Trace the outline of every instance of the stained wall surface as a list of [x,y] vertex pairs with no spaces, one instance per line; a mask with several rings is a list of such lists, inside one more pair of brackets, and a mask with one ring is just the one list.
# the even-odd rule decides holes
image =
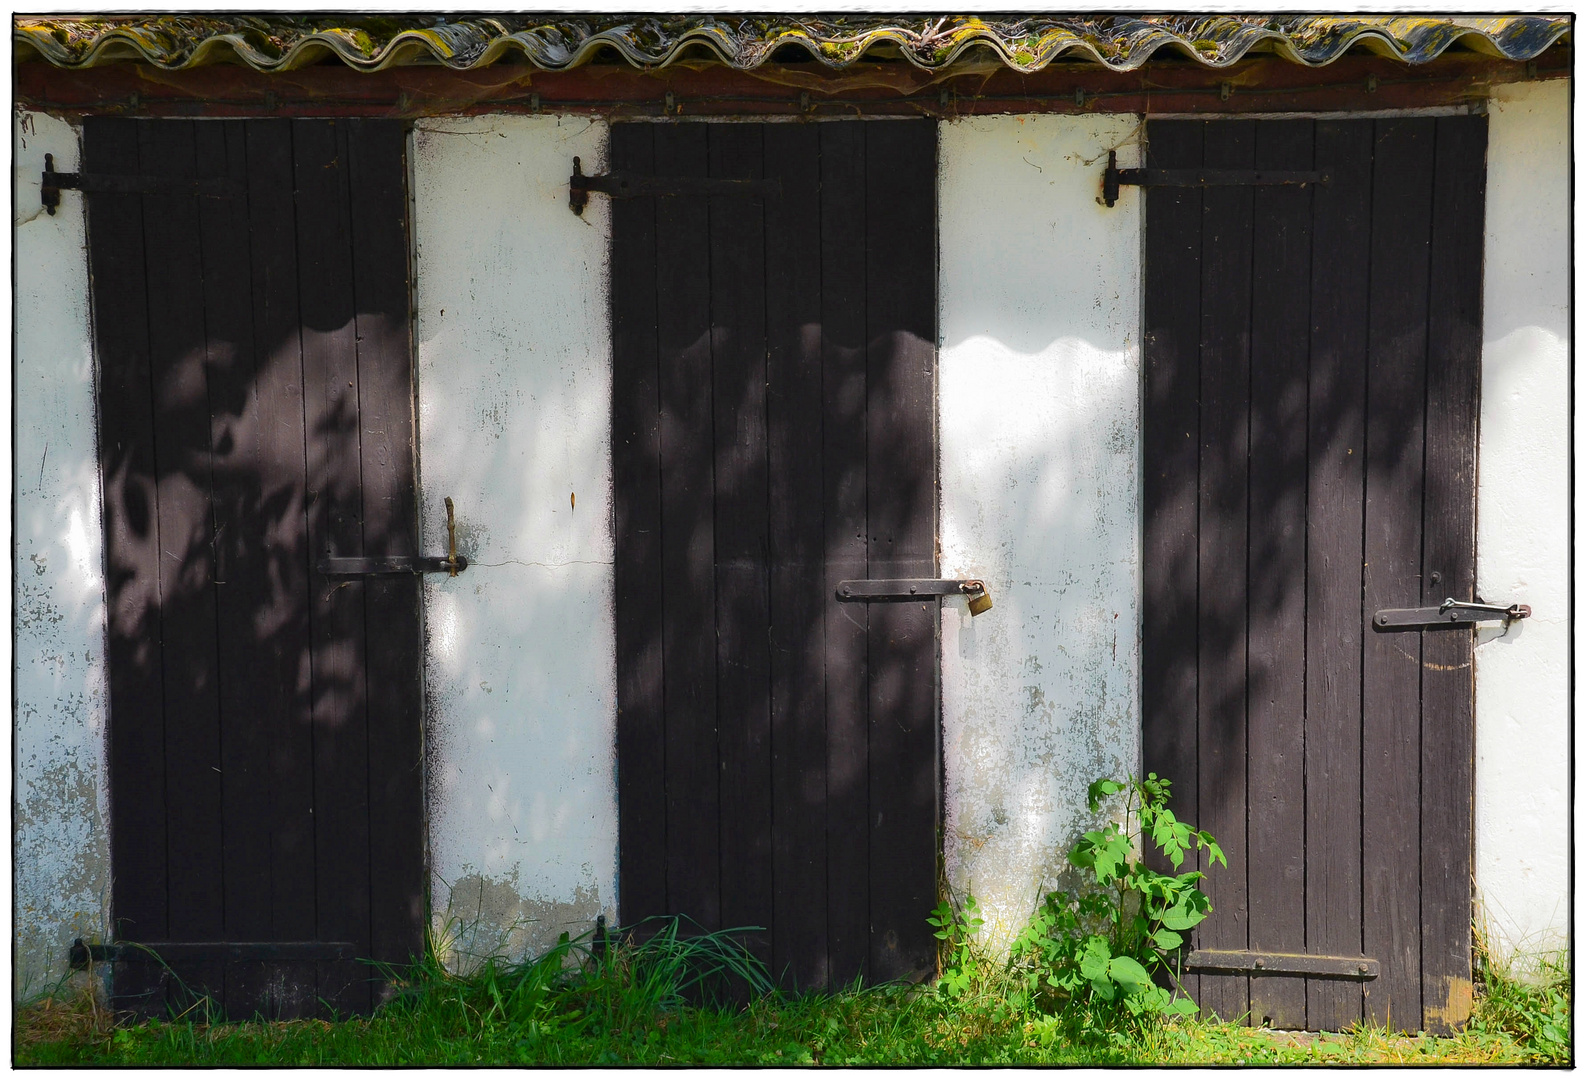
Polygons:
[[616,860],[615,693],[610,446],[610,347],[606,269],[609,223],[607,200],[596,198],[581,218],[567,208],[567,181],[575,154],[589,173],[602,167],[606,126],[580,118],[486,116],[422,122],[413,135],[415,330],[418,364],[421,499],[425,550],[442,553],[447,542],[445,496],[455,501],[458,548],[472,563],[459,577],[428,576],[425,587],[428,771],[434,931],[460,967],[498,950],[518,954],[591,929],[598,914],[614,917]]
[[1527,960],[1566,943],[1570,917],[1570,591],[1569,558],[1570,317],[1571,313],[1570,85],[1559,81],[1499,87],[1489,109],[1484,335],[1478,476],[1477,584],[1480,595],[1493,603],[1529,602],[1535,614],[1521,623],[1479,631],[1476,653],[1476,724],[1475,873],[1480,909],[1496,945]]
[[43,212],[39,193],[45,153],[53,154],[57,170],[71,170],[79,159],[77,131],[43,114],[20,112],[13,117],[13,249],[16,268],[13,334],[14,417],[12,589],[13,750],[14,994],[23,998],[45,990],[64,974],[67,948],[75,937],[105,933],[110,894],[105,742],[107,709],[103,557],[84,212],[81,195],[67,191],[55,216]]
[[1066,850],[1091,821],[1084,809],[1091,780],[1136,772],[1139,758],[1140,306],[1141,199],[1131,188],[1111,210],[1099,204],[1099,176],[1112,148],[1126,166],[1138,158],[1137,118],[1130,116],[1006,116],[962,120],[942,125],[940,179],[940,450],[942,570],[945,576],[985,578],[996,607],[972,620],[962,600],[944,603],[942,659],[946,866],[949,882],[960,895],[971,890],[985,911],[987,940],[1003,946],[1031,917],[1040,894],[1063,882]]

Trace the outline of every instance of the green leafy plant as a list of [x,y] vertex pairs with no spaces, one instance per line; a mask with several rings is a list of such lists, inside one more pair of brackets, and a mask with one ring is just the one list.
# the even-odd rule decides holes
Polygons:
[[[1041,1014],[1035,1023],[1041,1040],[1048,1043],[1067,1027],[1120,1034],[1130,1023],[1150,1016],[1192,1015],[1197,1008],[1178,985],[1170,961],[1184,946],[1187,932],[1206,918],[1212,906],[1197,884],[1204,875],[1198,870],[1179,872],[1189,851],[1205,850],[1207,866],[1227,860],[1212,836],[1178,820],[1168,808],[1170,782],[1150,773],[1144,780],[1099,779],[1088,787],[1088,807],[1095,815],[1107,801],[1122,797],[1122,819],[1085,833],[1068,854],[1069,862],[1088,873],[1087,887],[1073,895],[1060,890],[1050,893],[1011,949],[1010,964],[1020,983],[1009,1004]],[[1148,865],[1136,849],[1135,837],[1156,847],[1176,872],[1164,874]]]
[[949,900],[944,900],[926,921],[935,928],[934,936],[942,943],[943,954],[942,963],[943,974],[938,986],[940,992],[951,998],[962,997],[968,992],[979,966],[979,958],[972,950],[971,940],[985,923],[979,913],[978,904],[973,894],[965,896],[961,909],[956,911]]

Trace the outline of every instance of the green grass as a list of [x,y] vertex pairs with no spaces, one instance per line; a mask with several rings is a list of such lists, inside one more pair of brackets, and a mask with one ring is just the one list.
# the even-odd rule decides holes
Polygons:
[[1569,982],[1563,962],[1544,965],[1542,982],[1528,985],[1480,960],[1477,1011],[1466,1031],[1452,1038],[1404,1037],[1364,1028],[1335,1036],[1272,1032],[1198,1021],[1149,1026],[1107,1038],[1042,1037],[1041,1025],[1006,1013],[994,975],[951,1002],[925,987],[856,987],[824,996],[753,995],[747,1006],[711,1002],[710,995],[726,985],[746,995],[768,987],[765,970],[720,934],[686,940],[667,925],[647,943],[616,947],[600,962],[590,957],[582,941],[566,942],[532,963],[489,961],[466,979],[450,975],[432,961],[407,974],[396,997],[372,1017],[335,1022],[207,1023],[198,1018],[120,1026],[85,993],[51,996],[18,1010],[13,1055],[17,1065],[449,1065],[482,1064],[814,1065],[1093,1064],[1568,1063]]

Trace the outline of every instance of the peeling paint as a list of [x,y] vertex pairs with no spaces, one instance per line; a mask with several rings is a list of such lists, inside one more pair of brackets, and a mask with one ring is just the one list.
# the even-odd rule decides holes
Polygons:
[[66,951],[74,937],[102,937],[109,925],[110,880],[104,735],[106,730],[105,629],[85,236],[80,195],[68,192],[57,215],[36,216],[44,153],[53,154],[60,169],[73,168],[78,156],[77,132],[44,114],[14,113],[14,253],[19,267],[14,308],[14,364],[17,425],[14,431],[13,644],[14,713],[13,774],[13,995],[22,999],[54,986],[66,975]]
[[[947,877],[954,891],[975,893],[986,919],[985,941],[1002,949],[1029,920],[1043,891],[1075,884],[1065,851],[1091,822],[1084,811],[1086,786],[1096,777],[1134,772],[1139,755],[1138,534],[1138,204],[1130,194],[1112,211],[1096,206],[1094,169],[1084,165],[1114,147],[1133,155],[1133,116],[975,118],[941,126],[941,360],[939,393],[943,573],[986,578],[997,607],[972,621],[962,603],[944,604],[942,657]],[[1025,223],[1016,235],[1002,226],[1008,219]]]
[[563,932],[575,939],[592,931],[599,915],[613,916],[592,884],[578,885],[567,900],[549,900],[527,896],[516,869],[507,877],[493,877],[471,870],[450,884],[438,880],[431,886],[437,900],[430,933],[439,957],[450,970],[465,974],[492,957],[519,958],[540,953],[555,943]]
[[605,127],[585,121],[545,116],[453,118],[418,125],[413,144],[421,495],[426,550],[445,548],[444,496],[455,500],[459,549],[471,560],[467,574],[425,580],[428,794],[437,932],[459,965],[496,951],[515,956],[551,946],[561,931],[582,932],[600,912],[616,916],[615,664],[609,427],[610,371],[606,283],[607,205],[596,199],[581,219],[566,208],[566,178],[573,155],[597,166],[605,157]]

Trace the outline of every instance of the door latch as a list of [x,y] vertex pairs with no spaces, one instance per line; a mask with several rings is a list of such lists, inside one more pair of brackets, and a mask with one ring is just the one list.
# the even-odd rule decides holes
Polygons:
[[1373,628],[1380,632],[1387,632],[1462,627],[1480,622],[1501,620],[1506,623],[1530,617],[1532,613],[1529,605],[1516,603],[1506,607],[1482,602],[1463,602],[1448,597],[1440,606],[1403,609],[1381,609],[1372,618]]
[[445,572],[453,578],[468,567],[468,559],[456,553],[455,520],[452,498],[446,497],[444,501],[447,510],[448,552],[447,556],[411,556],[323,557],[316,566],[319,573],[328,577],[359,577],[404,575]]
[[837,599],[841,602],[886,602],[899,603],[961,595],[966,596],[971,616],[978,615],[992,608],[993,604],[983,581],[976,579],[874,579],[870,580],[850,580],[839,582],[837,589]]

